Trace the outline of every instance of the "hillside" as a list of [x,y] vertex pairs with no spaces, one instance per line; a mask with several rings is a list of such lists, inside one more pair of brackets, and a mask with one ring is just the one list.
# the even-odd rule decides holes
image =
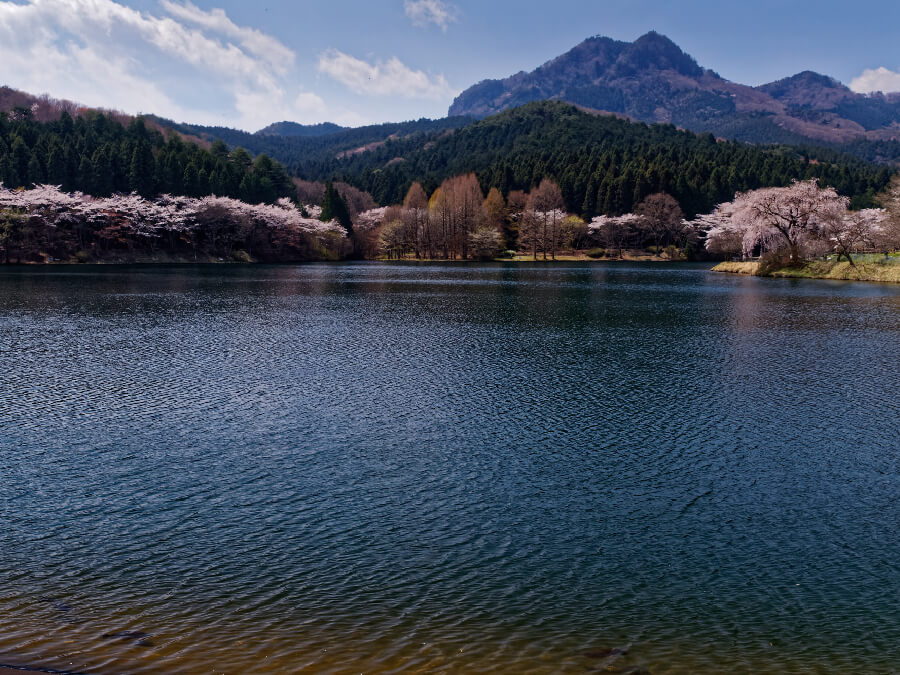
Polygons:
[[[291,123],[278,123],[256,133],[251,133],[223,127],[182,124],[154,116],[148,116],[153,123],[208,142],[220,140],[232,148],[241,147],[254,154],[264,153],[283,163],[292,174],[305,177],[311,166],[328,166],[337,156],[349,156],[373,150],[390,140],[405,139],[414,139],[418,142],[427,142],[448,131],[466,126],[474,120],[467,117],[450,117],[437,120],[423,119],[405,122],[381,124],[355,128],[343,128],[336,125],[316,125],[312,127]],[[340,130],[326,133],[299,133],[299,129],[311,130],[317,127],[323,132],[333,126]],[[288,131],[287,135],[276,134],[275,131]]]
[[257,135],[295,137],[315,137],[338,133],[349,129],[333,123],[322,123],[311,125],[305,125],[289,121],[281,121],[283,122],[274,123],[256,132]]
[[449,115],[467,115],[482,118],[536,100],[561,100],[595,110],[619,114],[644,122],[672,123],[680,127],[746,142],[795,144],[812,142],[839,145],[861,140],[895,142],[880,149],[892,160],[900,159],[900,94],[863,96],[829,77],[808,72],[754,88],[729,81],[701,66],[666,37],[651,31],[631,44],[604,37],[591,37],[566,53],[527,73],[523,71],[502,80],[485,80],[462,92],[451,105]]
[[[208,193],[233,197],[256,203],[298,194],[288,176],[311,181],[336,181],[369,193],[380,204],[400,203],[412,181],[421,181],[430,192],[447,177],[475,171],[484,188],[495,186],[505,192],[530,189],[546,176],[560,182],[568,210],[586,215],[626,213],[645,196],[660,190],[674,195],[688,214],[705,212],[738,191],[815,177],[853,198],[855,206],[869,206],[889,179],[890,171],[834,150],[813,146],[761,146],[719,141],[712,135],[679,130],[672,124],[646,124],[608,115],[598,115],[561,102],[533,102],[477,122],[465,117],[383,124],[319,134],[283,136],[175,123],[161,118],[119,118],[85,109],[70,110],[47,99],[56,108],[54,121],[35,120],[36,107],[19,106],[8,115],[0,115],[0,178],[7,187],[50,183],[100,196],[131,191],[147,196],[163,192],[199,197]],[[692,62],[673,53],[658,57],[686,74],[698,72]],[[801,102],[796,83],[785,82],[773,94]],[[281,123],[274,128],[295,132],[303,126]],[[303,185],[305,191],[319,193],[324,187]],[[328,125],[318,125],[317,131],[328,131]],[[862,149],[872,151],[869,140]],[[361,204],[370,198],[361,194]]]
[[283,167],[262,153],[254,159],[244,150],[229,151],[222,141],[212,143],[209,149],[185,142],[177,132],[165,135],[141,118],[133,118],[126,124],[121,120],[96,111],[82,111],[76,118],[64,109],[55,121],[39,122],[27,110],[10,116],[0,112],[0,181],[8,189],[46,184],[59,185],[67,192],[77,191],[100,197],[133,191],[147,198],[162,193],[199,197],[211,194],[236,198],[252,203],[274,202],[281,197],[295,197],[295,187]]
[[707,212],[719,202],[732,198],[736,191],[789,183],[793,179],[817,178],[852,198],[857,206],[871,205],[873,196],[888,183],[890,171],[837,152],[818,148],[761,148],[741,143],[717,141],[711,134],[697,134],[666,125],[647,125],[607,116],[589,114],[562,102],[535,102],[486,119],[424,143],[421,138],[394,139],[366,153],[338,159],[298,164],[300,173],[311,179],[339,178],[368,192],[381,204],[399,203],[413,180],[421,181],[429,193],[446,177],[476,171],[483,188],[495,186],[503,191],[528,190],[548,175],[560,183],[568,210],[590,217],[598,213],[623,214],[650,193],[662,191],[674,195],[688,214]]

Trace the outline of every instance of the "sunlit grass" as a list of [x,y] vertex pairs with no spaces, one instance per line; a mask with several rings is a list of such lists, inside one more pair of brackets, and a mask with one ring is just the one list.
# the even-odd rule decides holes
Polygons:
[[[800,266],[779,268],[769,272],[766,276],[785,278],[801,278],[866,281],[900,283],[900,265],[893,259],[885,260],[883,256],[868,256],[861,260],[856,258],[853,266],[847,261],[824,260],[807,262]],[[713,271],[740,274],[756,275],[758,271],[759,262],[724,262],[714,266]]]

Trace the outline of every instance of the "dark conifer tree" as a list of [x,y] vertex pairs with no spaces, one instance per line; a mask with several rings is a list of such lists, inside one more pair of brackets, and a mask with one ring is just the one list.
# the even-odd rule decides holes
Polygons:
[[42,166],[36,155],[32,154],[28,164],[28,177],[26,182],[32,185],[42,184],[46,182],[46,177]]
[[149,144],[143,141],[136,145],[132,153],[128,176],[129,189],[145,197],[152,197],[155,193],[155,162]]
[[325,222],[335,220],[346,230],[348,234],[352,234],[352,220],[347,206],[340,194],[334,187],[332,182],[329,181],[326,185],[322,206],[321,220]]

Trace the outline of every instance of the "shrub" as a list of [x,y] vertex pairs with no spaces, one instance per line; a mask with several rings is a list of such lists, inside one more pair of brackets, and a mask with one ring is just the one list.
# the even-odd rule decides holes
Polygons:
[[759,266],[756,275],[763,276],[767,275],[776,270],[790,266],[791,262],[789,253],[785,250],[778,250],[765,253],[759,258]]

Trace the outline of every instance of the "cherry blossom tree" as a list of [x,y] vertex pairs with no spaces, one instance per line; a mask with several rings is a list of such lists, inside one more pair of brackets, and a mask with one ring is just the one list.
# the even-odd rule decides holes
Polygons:
[[80,193],[65,193],[58,186],[39,185],[29,190],[10,190],[0,185],[0,210],[16,216],[15,223],[28,223],[32,230],[42,233],[44,243],[74,234],[76,249],[86,249],[90,240],[100,244],[101,249],[121,245],[131,248],[136,244],[154,251],[161,240],[174,250],[179,241],[187,242],[196,253],[198,243],[207,242],[210,252],[228,253],[235,238],[250,241],[260,232],[264,232],[269,240],[296,247],[303,237],[343,237],[345,231],[334,221],[324,222],[304,214],[289,199],[280,199],[277,203],[252,205],[227,197],[212,197],[194,198],[163,195],[151,200],[136,194],[117,194],[104,198],[96,198]]
[[847,209],[848,199],[840,196],[832,187],[823,188],[814,180],[795,181],[786,188],[765,188],[737,194],[732,202],[718,206],[712,220],[718,224],[707,233],[707,246],[716,246],[716,239],[720,237],[733,238],[736,232],[740,232],[744,256],[750,256],[757,247],[764,252],[786,249],[791,263],[799,263],[806,255],[808,250],[827,238],[830,223],[840,219]]
[[838,261],[844,256],[852,266],[856,266],[851,255],[861,248],[876,248],[887,218],[886,212],[881,209],[865,209],[860,211],[843,213],[832,223],[828,233],[828,237],[833,249],[838,255]]
[[757,248],[763,252],[786,250],[791,263],[798,263],[813,249],[826,239],[833,223],[840,219],[847,210],[848,199],[839,195],[832,187],[822,188],[814,180],[796,181],[787,187],[761,189],[737,194],[732,202],[719,205],[705,221],[710,226],[707,235],[707,248],[711,250],[722,248],[724,242],[733,242],[740,237],[744,256],[751,256]]
[[885,252],[900,249],[900,175],[893,178],[889,186],[879,198],[885,210],[885,217],[882,223],[882,227],[878,237],[878,246]]
[[379,207],[362,212],[357,215],[354,224],[354,230],[358,232],[363,232],[375,229],[383,223],[387,207]]
[[589,233],[597,237],[608,251],[618,250],[621,258],[627,242],[631,238],[642,218],[636,214],[631,213],[618,216],[596,216],[588,226]]

